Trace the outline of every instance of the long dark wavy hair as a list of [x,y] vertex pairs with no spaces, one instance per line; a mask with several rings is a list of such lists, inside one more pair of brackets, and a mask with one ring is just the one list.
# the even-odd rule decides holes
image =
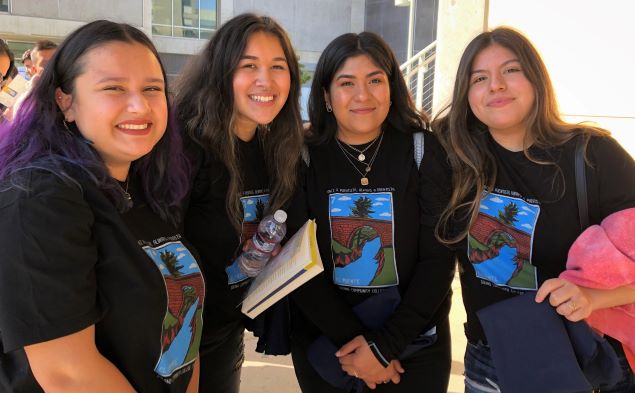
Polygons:
[[299,103],[301,84],[299,65],[290,41],[284,29],[270,17],[251,14],[241,14],[224,23],[200,53],[187,68],[178,84],[176,95],[176,107],[180,124],[192,139],[224,164],[229,174],[229,185],[226,197],[226,207],[230,220],[236,229],[240,231],[243,215],[240,199],[242,181],[238,166],[237,137],[233,131],[235,115],[234,110],[233,77],[251,35],[259,31],[275,36],[283,49],[290,73],[291,83],[288,98],[280,112],[270,124],[260,128],[257,134],[263,149],[270,181],[270,195],[268,211],[274,211],[285,205],[293,195],[297,181],[296,174],[303,138],[302,124]]
[[[476,56],[483,50],[492,45],[497,44],[513,52],[517,57],[525,76],[533,87],[535,97],[533,106],[526,121],[528,132],[525,136],[524,153],[529,160],[544,165],[557,165],[553,162],[532,156],[528,149],[530,145],[542,149],[548,149],[563,144],[579,133],[584,134],[586,144],[591,135],[607,135],[606,130],[566,123],[560,116],[553,87],[545,65],[538,52],[528,39],[520,33],[508,27],[501,27],[488,32],[481,33],[468,44],[460,60],[456,76],[451,103],[440,112],[431,125],[446,150],[452,171],[452,193],[448,205],[442,214],[436,228],[437,238],[445,244],[452,244],[460,241],[466,237],[470,226],[478,213],[478,207],[484,191],[493,189],[497,174],[496,159],[488,147],[489,128],[475,116],[468,102],[472,64]],[[556,175],[562,178],[562,171],[556,166]],[[465,223],[457,230],[456,223]],[[564,194],[564,185],[560,193]]]
[[[41,169],[52,173],[71,183],[80,185],[78,180],[88,179],[107,194],[122,212],[126,210],[127,203],[116,180],[112,178],[100,155],[80,134],[72,122],[70,132],[65,127],[63,114],[55,101],[55,91],[57,87],[67,94],[73,94],[75,90],[75,81],[84,71],[84,56],[92,50],[112,42],[137,43],[146,47],[154,54],[162,69],[163,77],[167,82],[164,69],[154,45],[144,33],[129,25],[100,20],[83,26],[71,33],[59,47],[43,72],[39,81],[23,103],[12,123],[3,125],[0,131],[0,181],[10,187],[23,185],[21,172],[26,169]],[[138,175],[147,201],[152,209],[164,220],[177,224],[180,218],[179,207],[189,187],[188,164],[182,148],[181,136],[174,126],[172,118],[168,114],[168,129],[151,152],[133,162],[130,169],[131,175]]]
[[377,34],[371,32],[347,33],[336,38],[325,48],[318,61],[313,79],[311,92],[308,104],[308,110],[311,123],[310,136],[310,142],[317,144],[325,143],[335,137],[337,130],[337,121],[333,112],[327,112],[324,91],[329,92],[330,85],[336,73],[343,65],[347,59],[361,55],[367,55],[373,63],[386,73],[389,82],[391,105],[387,116],[383,124],[382,129],[388,128],[403,132],[411,133],[419,131],[428,127],[428,118],[425,113],[417,111],[400,69],[398,61],[387,43]]

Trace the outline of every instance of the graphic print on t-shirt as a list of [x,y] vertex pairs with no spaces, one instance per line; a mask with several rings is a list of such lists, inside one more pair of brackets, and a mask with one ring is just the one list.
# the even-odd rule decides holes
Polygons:
[[334,267],[333,280],[336,285],[351,287],[361,287],[365,288],[394,286],[399,283],[394,252],[394,235],[392,193],[334,193],[329,196],[329,213],[331,232],[331,248]]
[[[242,234],[241,238],[243,243],[246,239],[251,239],[256,232],[259,224],[262,219],[269,200],[269,194],[259,194],[261,195],[247,196],[240,198],[244,214],[242,229]],[[240,269],[237,262],[237,258],[233,263],[225,269],[228,276],[228,284],[231,285],[239,283],[249,278]],[[236,256],[236,258],[241,254],[243,248],[241,248]]]
[[163,276],[166,287],[167,297],[167,309],[164,318],[161,339],[161,354],[154,371],[162,377],[169,378],[175,375],[178,370],[193,363],[196,359],[201,338],[202,328],[202,314],[205,292],[205,286],[200,269],[195,259],[188,249],[179,241],[164,244],[156,247],[144,246],[143,249],[155,264]]
[[475,270],[477,277],[489,281],[495,285],[525,290],[537,290],[537,279],[536,268],[531,263],[531,256],[534,230],[540,210],[538,205],[531,204],[519,198],[515,198],[494,193],[490,193],[481,200],[478,216],[470,228],[468,239],[468,258]]

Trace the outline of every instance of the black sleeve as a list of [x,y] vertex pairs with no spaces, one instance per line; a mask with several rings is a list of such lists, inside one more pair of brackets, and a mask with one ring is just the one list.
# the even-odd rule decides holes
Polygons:
[[66,184],[52,174],[35,174],[26,191],[13,188],[0,194],[0,288],[0,328],[4,350],[8,352],[28,345],[61,337],[81,330],[95,323],[100,315],[97,299],[96,266],[99,253],[92,237],[93,215],[78,186]]
[[589,191],[589,198],[591,206],[591,214],[597,217],[591,217],[592,222],[598,223],[607,216],[615,212],[629,208],[635,207],[635,163],[630,155],[612,137],[592,137],[588,146],[588,157],[592,166],[587,173],[587,180]]
[[373,341],[384,358],[389,361],[398,357],[403,351],[416,337],[447,317],[450,308],[451,296],[451,284],[454,276],[455,262],[454,253],[437,241],[434,234],[435,226],[449,199],[451,188],[451,180],[445,152],[434,136],[426,132],[424,147],[424,155],[419,172],[420,180],[419,201],[420,209],[419,258],[412,278],[397,309],[380,330],[367,333],[366,337],[368,341]]
[[287,239],[292,237],[306,222],[309,218],[308,210],[307,206],[305,188],[306,166],[303,161],[298,167],[297,176],[297,183],[295,192],[288,204],[285,207],[287,214]]
[[[352,309],[334,286],[325,276],[321,273],[294,291],[291,295],[292,300],[302,312],[304,316],[335,344],[341,346],[364,332],[364,327],[355,315]],[[307,204],[306,193],[306,168],[303,164],[301,180],[294,198],[293,208],[294,222],[302,221],[297,217],[311,217]]]

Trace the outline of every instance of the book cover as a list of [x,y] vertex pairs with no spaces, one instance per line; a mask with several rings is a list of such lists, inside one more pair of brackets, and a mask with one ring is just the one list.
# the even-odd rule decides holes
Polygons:
[[253,281],[242,304],[242,312],[252,319],[300,286],[324,270],[317,247],[316,234],[316,225],[314,220],[308,220],[303,226],[285,245],[277,256],[271,259],[265,268]]
[[0,105],[9,108],[13,106],[18,98],[20,96],[26,92],[28,88],[27,85],[28,81],[21,76],[23,75],[17,74],[13,79],[8,85],[4,86],[0,92]]

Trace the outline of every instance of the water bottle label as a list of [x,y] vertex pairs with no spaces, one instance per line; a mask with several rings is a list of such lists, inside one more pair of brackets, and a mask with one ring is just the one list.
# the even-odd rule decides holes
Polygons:
[[239,262],[240,258],[236,258],[230,266],[225,269],[228,277],[228,284],[233,285],[249,279],[249,277],[245,275],[242,271],[239,266]]
[[252,240],[253,242],[254,248],[261,252],[265,254],[268,254],[272,252],[275,247],[277,243],[274,241],[269,240],[264,238],[258,233],[257,233]]

